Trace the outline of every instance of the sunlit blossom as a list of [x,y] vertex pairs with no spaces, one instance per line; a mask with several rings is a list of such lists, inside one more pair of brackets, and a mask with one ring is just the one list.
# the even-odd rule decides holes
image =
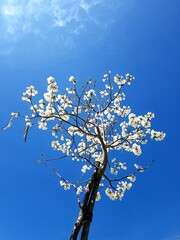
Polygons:
[[[94,171],[99,171],[106,167],[104,174],[101,177],[100,187],[105,189],[105,194],[112,200],[122,200],[127,190],[131,189],[132,185],[136,180],[138,172],[143,172],[146,168],[134,163],[134,172],[130,171],[133,164],[128,161],[124,162],[118,152],[129,152],[136,160],[142,153],[142,145],[153,139],[160,142],[167,135],[163,132],[153,130],[151,121],[154,117],[154,113],[148,112],[144,115],[137,115],[125,103],[124,85],[130,85],[135,76],[128,73],[124,77],[116,74],[112,80],[110,71],[103,76],[103,85],[100,86],[91,79],[87,80],[85,84],[79,87],[75,76],[70,76],[69,81],[69,85],[66,86],[64,94],[59,93],[59,88],[55,78],[51,76],[47,78],[47,90],[37,103],[35,97],[38,93],[34,86],[28,86],[22,96],[22,100],[28,102],[31,113],[22,117],[25,119],[25,139],[27,136],[29,127],[37,125],[40,130],[50,130],[54,140],[50,142],[52,149],[59,151],[59,155],[68,160],[73,159],[74,163],[79,164],[80,180],[73,183],[60,176],[60,185],[66,190],[74,188],[76,192],[77,198],[81,199],[81,193],[87,190],[90,178],[85,178]],[[10,121],[4,129],[10,127],[14,118],[23,116],[18,112],[12,112]],[[97,192],[96,201],[100,200],[103,193]],[[115,157],[109,162],[112,150]]]
[[135,143],[132,145],[132,152],[135,154],[133,155],[140,156],[142,152],[141,147],[141,146]]

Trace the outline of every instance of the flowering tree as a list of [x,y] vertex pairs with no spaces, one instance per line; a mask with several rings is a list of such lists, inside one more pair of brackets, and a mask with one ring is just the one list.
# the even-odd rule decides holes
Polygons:
[[[76,78],[72,76],[68,79],[71,83],[71,88],[66,88],[66,94],[58,94],[58,85],[53,77],[47,78],[47,91],[42,99],[36,103],[36,96],[39,92],[32,86],[28,87],[23,94],[22,100],[28,102],[30,105],[31,114],[23,116],[20,112],[12,113],[12,117],[7,125],[4,129],[10,127],[14,118],[19,117],[24,118],[26,127],[23,135],[26,142],[29,129],[36,124],[40,130],[47,130],[50,125],[54,139],[51,143],[53,149],[60,152],[60,159],[69,159],[78,163],[80,175],[74,181],[64,178],[56,169],[52,168],[55,173],[60,179],[60,185],[66,190],[75,189],[80,209],[79,214],[71,234],[70,240],[76,240],[81,228],[81,240],[87,240],[88,236],[94,208],[95,202],[101,199],[100,193],[104,189],[106,195],[112,200],[122,199],[126,191],[131,188],[136,179],[136,174],[143,171],[150,166],[152,162],[147,166],[143,167],[135,163],[130,166],[125,162],[119,160],[118,151],[126,151],[138,156],[142,154],[141,145],[147,143],[151,138],[160,141],[164,139],[165,133],[157,131],[151,130],[151,121],[154,117],[154,114],[150,112],[143,116],[136,116],[131,110],[129,106],[123,106],[123,100],[125,100],[125,95],[122,91],[125,85],[130,85],[134,77],[127,73],[125,77],[115,75],[112,82],[111,73],[104,74],[103,83],[103,90],[94,91],[97,87],[95,81],[88,80],[83,87],[78,86]],[[110,151],[115,153],[113,157]],[[43,164],[48,162],[44,159]],[[48,124],[52,121],[53,125]]]

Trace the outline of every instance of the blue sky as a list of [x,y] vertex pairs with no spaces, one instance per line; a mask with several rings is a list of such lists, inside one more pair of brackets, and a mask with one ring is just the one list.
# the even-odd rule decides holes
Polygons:
[[[154,112],[156,116],[152,123],[154,129],[166,131],[167,137],[163,142],[151,142],[143,147],[143,153],[139,160],[146,163],[155,158],[155,164],[144,173],[139,175],[133,187],[125,196],[122,202],[112,202],[105,196],[96,204],[93,223],[91,228],[90,239],[97,240],[180,240],[180,186],[179,171],[180,167],[179,156],[179,96],[179,80],[180,72],[179,61],[180,49],[179,45],[180,35],[179,29],[180,19],[179,14],[180,4],[179,0],[153,0],[149,1],[137,0],[82,0],[76,1],[64,0],[30,0],[26,1],[16,0],[0,0],[0,80],[1,84],[0,93],[0,126],[3,127],[7,122],[12,111],[26,112],[27,105],[21,101],[22,93],[28,85],[34,85],[42,94],[46,89],[46,78],[51,75],[55,77],[62,92],[68,84],[68,79],[72,74],[82,83],[90,77],[99,81],[109,69],[114,74],[124,74],[128,72],[134,74],[136,78],[126,93],[128,102],[136,114],[144,114],[149,111]],[[33,130],[29,134],[27,143],[23,143],[23,121],[17,120],[9,130],[0,132],[1,145],[0,152],[1,165],[0,170],[0,240],[50,240],[68,239],[78,212],[78,208],[74,192],[65,192],[60,188],[58,178],[53,177],[51,172],[43,166],[35,164],[41,153],[48,157],[55,157],[55,152],[50,148],[51,134]],[[73,173],[70,165],[68,171]]]

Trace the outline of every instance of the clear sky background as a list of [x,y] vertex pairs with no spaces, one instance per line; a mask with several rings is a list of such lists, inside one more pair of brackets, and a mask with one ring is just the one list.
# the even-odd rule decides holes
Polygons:
[[[143,153],[139,161],[143,164],[155,159],[155,164],[142,174],[138,175],[137,180],[133,187],[125,196],[122,201],[113,202],[105,196],[96,204],[93,223],[91,228],[90,239],[101,240],[180,240],[180,175],[179,142],[180,126],[179,121],[180,55],[180,0],[153,0],[149,1],[139,0],[43,0],[0,0],[0,127],[6,125],[12,111],[20,111],[24,113],[29,105],[21,101],[22,93],[26,87],[32,84],[42,93],[46,90],[46,78],[51,75],[55,77],[59,85],[59,89],[63,91],[69,84],[68,77],[73,75],[82,83],[90,77],[100,82],[103,74],[110,70],[114,74],[118,73],[122,75],[128,72],[134,74],[136,78],[126,92],[128,102],[136,114],[144,114],[149,111],[154,112],[156,116],[152,123],[153,129],[165,131],[167,135],[165,140],[161,142],[151,142],[143,147]],[[24,126],[23,121],[17,120],[9,130],[0,132],[0,240],[68,240],[79,210],[74,192],[65,192],[60,188],[58,179],[45,166],[36,164],[36,160],[40,158],[40,153],[44,153],[48,158],[57,156],[50,146],[52,138],[50,133],[32,130],[29,135],[27,143],[23,143],[23,134]],[[73,170],[70,164],[67,169],[73,175]]]

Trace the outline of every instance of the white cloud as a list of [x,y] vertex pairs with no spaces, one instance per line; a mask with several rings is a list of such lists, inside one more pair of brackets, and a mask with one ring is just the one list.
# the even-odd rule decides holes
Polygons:
[[96,0],[89,2],[91,1],[84,0],[80,0],[80,4],[79,2],[80,7],[86,11],[88,14],[89,9],[90,9],[95,6],[99,4],[102,4],[104,2],[101,0]]
[[[26,0],[28,1],[20,0],[0,0],[0,19],[1,23],[0,36],[0,42],[5,41],[12,42],[24,38],[27,34],[31,34],[31,36],[38,37],[39,40],[48,39],[53,34],[53,39],[66,39],[66,45],[71,44],[73,42],[72,38],[85,32],[86,33],[97,27],[99,29],[98,33],[109,26],[115,21],[116,14],[118,14],[119,9],[123,3],[130,1],[128,0],[114,0],[112,2],[105,0]],[[58,34],[56,35],[56,30],[58,30]]]

